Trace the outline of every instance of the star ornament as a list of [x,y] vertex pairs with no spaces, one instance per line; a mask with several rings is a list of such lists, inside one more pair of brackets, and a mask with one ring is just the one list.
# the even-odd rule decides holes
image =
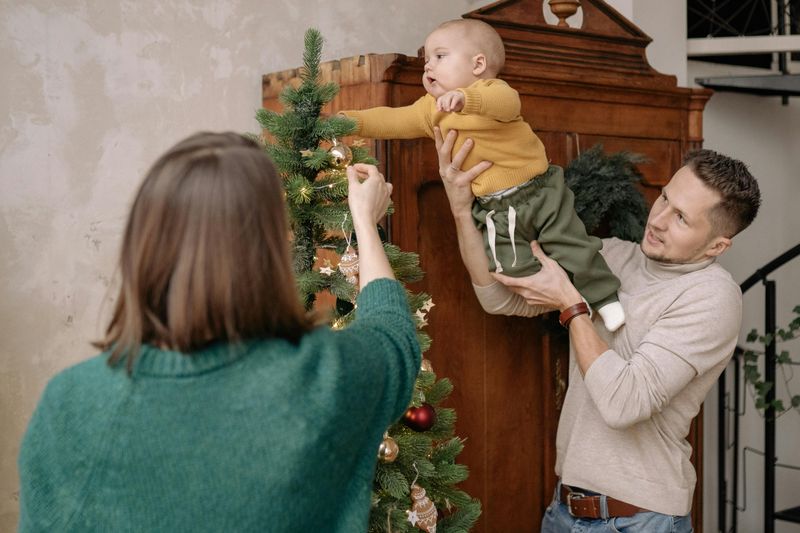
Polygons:
[[435,305],[433,302],[432,298],[430,298],[420,307],[423,309],[427,312],[429,312]]
[[331,267],[327,266],[325,266],[320,268],[320,273],[328,276],[333,275],[334,271]]
[[407,519],[411,524],[412,526],[416,526],[416,525],[419,520],[418,512],[416,510],[412,511],[407,511],[408,516]]

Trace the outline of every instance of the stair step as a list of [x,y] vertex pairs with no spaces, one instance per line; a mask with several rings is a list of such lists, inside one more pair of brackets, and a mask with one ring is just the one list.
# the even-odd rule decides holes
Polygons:
[[775,512],[775,519],[790,522],[796,523],[800,523],[800,506],[795,507],[781,511]]

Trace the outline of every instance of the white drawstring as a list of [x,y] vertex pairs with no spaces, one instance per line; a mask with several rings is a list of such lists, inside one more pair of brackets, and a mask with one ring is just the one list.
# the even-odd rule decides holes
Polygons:
[[495,214],[495,210],[492,210],[487,213],[486,218],[489,246],[494,261],[496,266],[496,272],[499,273],[503,272],[502,266],[498,260],[496,252],[496,231],[495,224],[491,216]]
[[516,216],[516,212],[513,206],[509,206],[508,217],[508,225],[513,254],[514,259],[511,267],[515,267],[517,262],[517,256],[515,244],[515,232]]

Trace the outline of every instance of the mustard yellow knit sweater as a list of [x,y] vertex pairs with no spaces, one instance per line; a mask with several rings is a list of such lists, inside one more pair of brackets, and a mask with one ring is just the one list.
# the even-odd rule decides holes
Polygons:
[[520,114],[521,105],[518,92],[500,79],[477,80],[469,87],[459,90],[465,94],[465,104],[461,112],[441,112],[436,110],[436,99],[427,93],[411,105],[397,108],[379,107],[359,111],[349,110],[341,113],[357,122],[357,134],[367,138],[386,139],[407,139],[425,137],[433,138],[433,128],[438,125],[444,137],[452,128],[460,132],[453,151],[457,151],[468,137],[476,143],[462,167],[466,169],[484,160],[493,162],[492,166],[472,182],[473,193],[477,196],[486,196],[519,185],[544,172],[548,167],[548,162],[543,144]]

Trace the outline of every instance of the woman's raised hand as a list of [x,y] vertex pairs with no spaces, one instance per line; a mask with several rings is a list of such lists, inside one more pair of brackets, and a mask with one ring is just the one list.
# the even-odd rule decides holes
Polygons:
[[347,167],[348,185],[348,202],[353,218],[354,224],[361,223],[376,224],[385,214],[390,202],[390,197],[392,190],[392,185],[386,182],[383,176],[374,165],[358,164]]

